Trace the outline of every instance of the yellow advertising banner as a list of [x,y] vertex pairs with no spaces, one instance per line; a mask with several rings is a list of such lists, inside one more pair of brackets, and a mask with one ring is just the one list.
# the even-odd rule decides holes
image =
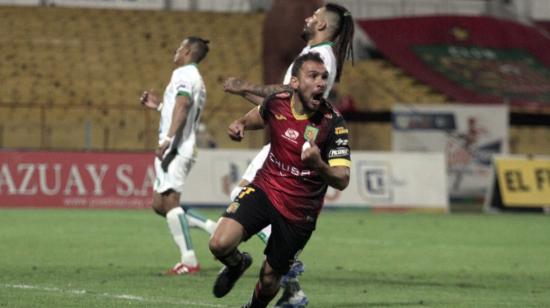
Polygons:
[[503,206],[524,207],[546,207],[550,206],[550,159],[504,158],[496,158],[495,163]]

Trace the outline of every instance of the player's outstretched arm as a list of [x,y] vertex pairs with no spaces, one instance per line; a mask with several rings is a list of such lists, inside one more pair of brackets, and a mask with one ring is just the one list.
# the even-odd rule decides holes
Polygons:
[[224,83],[224,91],[234,94],[240,95],[244,97],[248,100],[255,105],[260,105],[265,97],[269,96],[276,93],[285,92],[290,92],[293,90],[287,85],[280,84],[264,85],[256,85],[252,83],[245,80],[233,77],[229,77]]
[[231,123],[228,129],[228,135],[232,140],[240,142],[244,137],[244,130],[255,130],[259,129],[264,128],[265,124],[261,116],[257,107],[250,110],[249,112],[239,119]]
[[328,185],[339,190],[344,190],[348,186],[350,177],[350,171],[349,167],[345,166],[330,166],[322,160],[319,148],[314,143],[311,147],[307,148],[302,151],[301,158],[304,163],[309,167],[318,172]]

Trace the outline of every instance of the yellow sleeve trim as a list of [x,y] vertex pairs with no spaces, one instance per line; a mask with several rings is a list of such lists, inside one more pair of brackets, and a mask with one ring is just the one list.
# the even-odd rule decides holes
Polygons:
[[328,161],[329,165],[329,166],[333,167],[336,166],[340,166],[351,167],[351,161],[347,159],[333,159]]

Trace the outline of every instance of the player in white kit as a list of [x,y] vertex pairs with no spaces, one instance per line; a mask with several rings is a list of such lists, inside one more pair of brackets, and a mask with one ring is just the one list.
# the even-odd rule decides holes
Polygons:
[[[299,55],[310,53],[318,53],[322,59],[329,74],[327,81],[327,87],[323,96],[327,99],[334,82],[339,81],[342,71],[343,63],[348,57],[352,57],[352,40],[354,32],[354,24],[350,12],[342,6],[334,4],[327,4],[314,12],[313,16],[306,18],[302,36],[308,42]],[[287,69],[282,85],[255,85],[249,82],[235,78],[228,78],[224,84],[224,91],[243,96],[256,105],[260,104],[264,98],[275,93],[291,90],[286,86],[290,81],[293,63]],[[304,271],[303,264],[297,260],[282,281],[284,292],[275,307],[302,307],[308,304],[308,300],[298,283],[297,276]],[[241,192],[242,188],[252,182],[259,168],[261,168],[269,152],[270,144],[266,144],[255,157],[247,168],[240,181],[230,194],[231,201]],[[270,225],[257,234],[266,243],[272,230]]]
[[181,260],[165,274],[173,275],[195,273],[201,269],[197,260],[190,236],[189,227],[198,227],[212,234],[216,227],[216,223],[199,215],[180,205],[180,198],[183,191],[185,180],[195,161],[196,153],[195,145],[196,141],[196,134],[206,99],[206,89],[197,65],[205,57],[209,50],[208,41],[197,37],[188,37],[181,43],[174,56],[174,63],[179,66],[173,71],[170,81],[165,90],[162,102],[150,91],[145,91],[140,100],[142,104],[150,108],[156,108],[161,114],[159,129],[159,141],[155,153],[156,157],[154,162],[156,177],[153,189],[153,208],[157,214],[165,217],[173,238],[180,250]]

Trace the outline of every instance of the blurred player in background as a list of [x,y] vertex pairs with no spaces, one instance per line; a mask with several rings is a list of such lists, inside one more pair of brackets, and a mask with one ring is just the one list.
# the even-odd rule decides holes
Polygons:
[[164,93],[162,103],[152,91],[145,91],[140,99],[141,103],[150,108],[155,108],[161,112],[158,147],[155,152],[156,157],[154,162],[156,175],[153,196],[153,208],[157,214],[166,217],[170,232],[181,253],[181,260],[166,274],[173,275],[199,272],[200,268],[192,244],[189,227],[198,227],[212,234],[217,226],[214,221],[207,219],[187,208],[180,206],[180,197],[184,186],[185,180],[195,161],[196,153],[195,147],[197,131],[199,127],[201,114],[204,108],[206,93],[204,82],[196,65],[205,58],[209,50],[208,41],[197,37],[188,37],[181,43],[174,56],[174,63],[179,67],[174,70]]
[[242,140],[245,131],[267,127],[270,133],[271,143],[268,158],[258,172],[253,182],[244,188],[227,209],[209,243],[210,249],[216,258],[226,265],[218,275],[213,290],[215,297],[223,297],[231,290],[237,280],[252,263],[252,259],[248,253],[242,253],[237,249],[241,242],[247,240],[267,225],[271,225],[273,230],[264,251],[265,257],[256,286],[249,303],[245,307],[266,307],[278,292],[282,276],[289,271],[290,267],[304,248],[315,228],[317,219],[323,205],[325,195],[328,185],[342,191],[349,183],[351,159],[349,145],[337,142],[348,139],[348,130],[344,120],[323,97],[329,75],[319,54],[307,53],[297,58],[292,68],[290,86],[292,95],[283,98],[273,95],[267,98],[259,108],[254,108],[241,118],[231,124],[228,131],[230,137],[237,141]]
[[296,57],[304,47],[304,42],[300,37],[302,33],[304,25],[303,20],[311,16],[314,11],[323,6],[324,0],[273,0],[270,8],[267,12],[263,23],[262,36],[262,55],[263,77],[263,84],[269,84],[280,83],[283,79],[289,65]]
[[[339,81],[342,73],[344,61],[348,58],[353,58],[353,50],[352,41],[354,33],[354,25],[352,17],[349,11],[340,5],[329,3],[315,11],[313,15],[307,18],[302,33],[302,38],[307,42],[307,46],[303,48],[300,55],[312,52],[320,55],[328,72],[327,86],[323,94],[324,99],[328,98],[329,93],[335,82]],[[274,93],[289,90],[289,85],[293,63],[288,67],[282,84],[278,84],[263,86],[254,84],[237,78],[228,78],[224,85],[225,91],[243,96],[257,106],[266,97]],[[284,292],[281,298],[277,303],[277,307],[299,307],[307,305],[308,301],[307,297],[301,289],[297,277],[305,271],[302,262],[297,261],[282,281]],[[230,195],[231,201],[240,193],[243,188],[253,181],[257,171],[263,164],[270,149],[270,144],[266,144],[256,156],[243,174],[242,179]],[[269,225],[257,235],[266,243],[272,230]]]

